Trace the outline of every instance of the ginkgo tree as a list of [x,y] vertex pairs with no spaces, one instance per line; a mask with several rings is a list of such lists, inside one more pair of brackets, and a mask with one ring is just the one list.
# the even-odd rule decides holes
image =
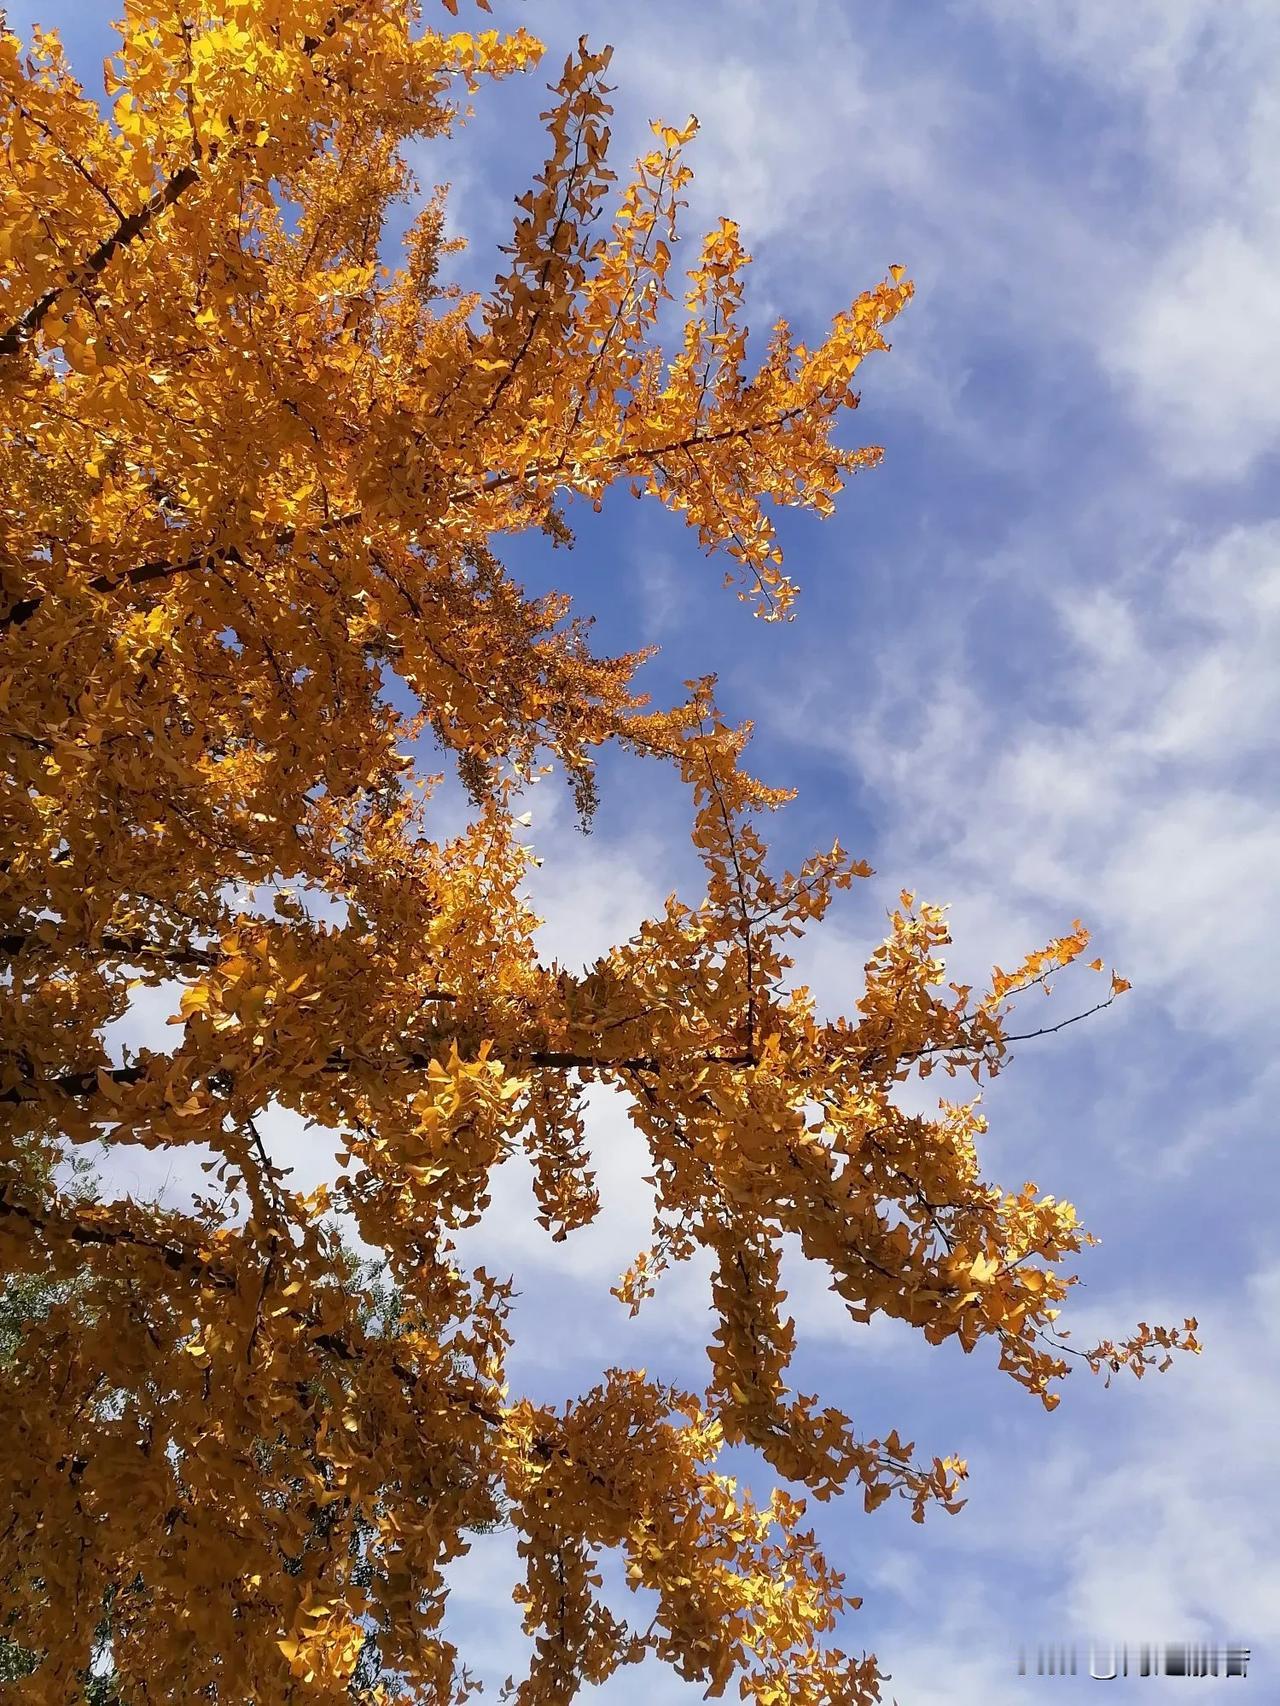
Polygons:
[[[562,595],[528,596],[501,563],[505,535],[567,533],[566,509],[620,483],[680,514],[766,619],[790,613],[771,506],[829,512],[845,480],[879,454],[836,444],[860,366],[912,293],[897,266],[807,347],[782,322],[748,363],[738,230],[721,222],[678,283],[672,253],[693,128],[664,127],[621,185],[607,166],[609,54],[579,43],[551,92],[545,164],[519,202],[503,274],[483,299],[449,285],[443,199],[422,197],[400,245],[386,237],[391,205],[415,193],[404,148],[448,134],[482,84],[535,68],[542,49],[524,30],[468,30],[407,0],[128,0],[102,106],[76,83],[53,34],[0,35],[0,467],[4,589],[0,604],[0,1261],[52,1287],[50,1308],[22,1331],[0,1387],[0,1591],[8,1637],[39,1660],[23,1685],[33,1702],[76,1699],[105,1602],[112,1603],[110,1663],[126,1701],[462,1700],[473,1679],[441,1628],[449,1563],[500,1513],[518,1530],[531,1669],[513,1688],[520,1706],[550,1706],[646,1657],[761,1706],[876,1700],[878,1665],[832,1644],[850,1598],[804,1526],[802,1490],[956,1508],[961,1461],[927,1462],[791,1388],[778,1250],[794,1238],[858,1321],[886,1313],[937,1343],[995,1341],[1000,1367],[1050,1407],[1069,1362],[1056,1318],[1087,1236],[1067,1203],[983,1181],[976,1104],[957,1098],[928,1119],[902,1111],[898,1089],[911,1074],[994,1074],[1006,1055],[1009,1001],[1085,952],[1078,925],[980,994],[945,982],[943,914],[904,895],[853,1012],[828,1020],[789,978],[788,947],[865,868],[836,846],[785,872],[767,860],[762,825],[787,795],[752,778],[706,679],[658,712],[634,688],[644,653],[600,658]],[[524,1151],[548,1233],[565,1237],[597,1213],[582,1101],[589,1086],[613,1086],[650,1149],[654,1236],[616,1289],[637,1310],[670,1264],[709,1253],[715,1325],[705,1389],[690,1392],[617,1368],[561,1408],[520,1398],[504,1382],[510,1287],[459,1266],[455,1235],[484,1212],[495,1167]],[[514,814],[521,786],[555,766],[590,812],[597,755],[608,742],[683,779],[705,881],[579,975],[539,957]],[[58,1188],[70,1157],[99,1140],[215,1157],[209,1191],[184,1212]],[[324,1189],[298,1191],[271,1158],[260,1120],[273,1104],[340,1134],[339,1168]],[[122,1060],[106,1038],[139,987],[179,984],[169,1038]],[[412,754],[430,733],[473,800],[468,827],[447,836]],[[1193,1321],[1077,1352],[1095,1368],[1144,1368],[1194,1338]],[[349,1281],[342,1228],[381,1255],[398,1302],[389,1321]],[[723,1445],[752,1446],[791,1489],[757,1504],[716,1467]],[[599,1561],[611,1551],[655,1612],[641,1629],[603,1600]],[[383,1667],[366,1688],[356,1668],[375,1629]]]

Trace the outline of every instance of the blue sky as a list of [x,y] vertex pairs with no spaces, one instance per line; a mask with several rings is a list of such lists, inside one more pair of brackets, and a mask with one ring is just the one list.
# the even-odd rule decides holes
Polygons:
[[[954,1451],[970,1460],[969,1505],[917,1528],[893,1504],[867,1518],[856,1503],[815,1508],[817,1528],[863,1602],[842,1643],[877,1650],[902,1706],[992,1706],[1097,1687],[1014,1675],[1018,1641],[1100,1637],[1242,1639],[1255,1651],[1249,1681],[1199,1682],[1196,1697],[1280,1701],[1280,1509],[1272,1419],[1280,1402],[1280,1256],[1276,1249],[1274,928],[1280,896],[1276,741],[1280,623],[1280,210],[1271,181],[1280,151],[1280,8],[1271,0],[923,0],[909,8],[879,0],[516,3],[494,0],[499,24],[525,23],[549,44],[544,74],[480,94],[471,126],[415,161],[424,183],[451,181],[453,228],[470,240],[457,276],[484,285],[539,152],[544,83],[581,33],[614,43],[616,169],[645,145],[647,119],[700,117],[686,233],[731,214],[756,257],[747,300],[756,327],[785,311],[804,336],[900,261],[919,288],[885,355],[868,362],[849,441],[883,443],[885,465],[853,482],[832,522],[782,517],[782,538],[802,599],[790,625],[756,623],[673,518],[617,492],[599,517],[579,511],[573,553],[520,545],[507,558],[530,586],[563,585],[596,615],[602,648],[662,643],[646,684],[665,703],[686,676],[717,670],[726,713],[756,718],[755,771],[801,792],[773,828],[784,861],[840,840],[878,870],[798,952],[801,973],[830,1011],[850,1010],[885,911],[903,885],[952,907],[954,971],[968,982],[1083,918],[1134,990],[1101,1018],[1023,1048],[987,1098],[986,1174],[1013,1189],[1027,1179],[1076,1203],[1104,1244],[1086,1260],[1071,1322],[1078,1344],[1137,1320],[1201,1319],[1204,1355],[1140,1385],[1074,1378],[1048,1416],[984,1357],[931,1348],[895,1327],[856,1328],[804,1268],[788,1276],[801,1345],[796,1384],[843,1406],[869,1434],[897,1425],[925,1456]],[[618,1105],[599,1097],[591,1121],[605,1210],[598,1225],[553,1246],[537,1229],[513,1163],[467,1253],[518,1281],[513,1383],[545,1398],[572,1396],[612,1362],[698,1385],[708,1328],[705,1275],[680,1272],[632,1324],[607,1291],[647,1235],[643,1157]],[[530,797],[546,950],[576,966],[630,933],[673,887],[696,880],[684,802],[667,780],[630,761],[606,763],[596,832],[583,838],[555,781]],[[498,1680],[520,1664],[512,1537],[495,1534],[458,1566],[451,1624],[482,1674]],[[57,24],[90,88],[109,39],[110,0],[22,0],[9,17]],[[611,1705],[699,1699],[701,1691],[647,1668],[596,1691]],[[276,1122],[275,1143],[301,1170],[322,1167],[315,1137]],[[150,1162],[119,1177],[132,1190],[183,1186]],[[1034,1017],[1060,1018],[1092,996],[1083,976]],[[1181,1684],[1135,1680],[1110,1685],[1152,1699]],[[139,1011],[133,1041],[163,1016]]]

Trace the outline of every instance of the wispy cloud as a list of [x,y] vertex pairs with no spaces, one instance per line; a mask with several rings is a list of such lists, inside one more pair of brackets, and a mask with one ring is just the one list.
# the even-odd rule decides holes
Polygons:
[[1122,204],[1128,237],[1114,220],[1097,234],[1098,244],[1131,249],[1123,274],[1107,276],[1102,292],[1080,279],[1081,316],[1096,328],[1096,350],[1104,369],[1130,392],[1140,423],[1180,471],[1198,477],[1241,477],[1280,442],[1280,406],[1269,377],[1280,363],[1280,227],[1270,167],[1280,145],[1280,105],[1273,72],[1280,45],[1280,13],[1264,0],[1219,7],[1210,0],[1057,0],[1030,7],[1008,0],[980,0],[980,7],[1007,42],[1029,46],[1047,74],[1077,78],[1103,106],[1093,139],[1080,135],[1081,183],[1117,164],[1117,139],[1129,153],[1130,193]]
[[[1274,663],[1280,643],[1280,527],[1233,527],[1206,541],[1160,550],[1100,586],[1047,586],[1043,616],[1048,628],[1036,668],[1018,695],[990,693],[963,629],[950,636],[946,655],[925,662],[909,656],[909,638],[881,647],[872,688],[860,698],[839,675],[795,698],[780,692],[776,714],[790,718],[796,739],[827,744],[877,789],[884,804],[882,861],[911,882],[952,898],[958,928],[972,930],[973,908],[987,921],[981,952],[1007,953],[1032,918],[1088,913],[1113,957],[1181,1023],[1239,1038],[1266,1024],[1257,994],[1269,981],[1270,946],[1255,921],[1280,899],[1280,828],[1268,797],[1274,783],[1273,731],[1280,702]],[[993,894],[1008,922],[998,925],[988,917]]]

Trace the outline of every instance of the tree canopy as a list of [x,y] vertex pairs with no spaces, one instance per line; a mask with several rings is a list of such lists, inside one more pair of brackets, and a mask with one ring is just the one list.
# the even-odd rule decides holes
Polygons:
[[[448,134],[483,84],[536,68],[542,49],[525,31],[463,30],[411,0],[126,0],[119,52],[105,66],[109,116],[75,81],[54,35],[0,35],[0,476],[4,591],[0,599],[0,1264],[50,1289],[0,1369],[0,1601],[5,1637],[39,1659],[22,1686],[33,1702],[76,1698],[108,1602],[113,1672],[126,1701],[461,1700],[473,1681],[441,1627],[448,1563],[500,1515],[519,1531],[532,1668],[513,1688],[520,1706],[551,1706],[647,1655],[760,1706],[874,1701],[880,1672],[828,1639],[851,1601],[786,1490],[758,1505],[716,1467],[722,1445],[749,1444],[793,1487],[955,1509],[965,1465],[860,1435],[849,1417],[791,1389],[778,1252],[794,1236],[859,1323],[883,1312],[939,1342],[995,1340],[1001,1369],[1051,1407],[1070,1354],[1055,1324],[1086,1234],[1069,1203],[982,1179],[977,1105],[957,1098],[928,1119],[903,1112],[896,1090],[911,1074],[992,1075],[1004,1061],[1010,1000],[1086,952],[1079,924],[980,993],[945,981],[943,912],[904,895],[851,1014],[828,1020],[789,978],[788,945],[869,869],[835,846],[784,872],[768,861],[763,826],[787,795],[752,778],[708,678],[657,711],[635,689],[644,652],[601,658],[564,596],[526,594],[497,555],[506,535],[567,533],[566,507],[619,483],[681,515],[760,616],[791,613],[770,507],[829,512],[847,478],[879,455],[836,443],[860,366],[912,295],[901,267],[838,313],[812,348],[781,323],[748,362],[739,231],[721,221],[678,284],[672,251],[693,128],[663,127],[621,186],[607,166],[609,53],[580,42],[552,89],[545,164],[521,198],[502,276],[483,298],[449,285],[443,195],[423,196],[396,252],[385,235],[394,204],[416,194],[404,147]],[[561,1239],[598,1211],[582,1099],[591,1084],[615,1086],[652,1155],[654,1238],[617,1286],[635,1311],[672,1263],[710,1252],[715,1326],[705,1390],[684,1391],[621,1368],[559,1408],[513,1396],[504,1382],[509,1287],[458,1265],[454,1235],[484,1212],[494,1168],[520,1150],[533,1161],[540,1222]],[[539,958],[515,813],[520,785],[554,765],[590,814],[597,754],[608,742],[683,779],[705,880],[580,974]],[[67,1160],[98,1140],[213,1155],[209,1192],[186,1212],[76,1191]],[[259,1122],[273,1104],[341,1134],[340,1170],[324,1189],[296,1191],[270,1157]],[[105,1038],[140,986],[176,985],[173,1041],[121,1059]],[[411,748],[430,732],[474,802],[468,828],[444,837]],[[1082,1352],[1093,1368],[1143,1368],[1194,1338],[1192,1321]],[[605,1550],[657,1607],[647,1628],[629,1627],[598,1591]],[[343,1254],[341,1227],[381,1254],[397,1302],[380,1311]],[[367,1684],[357,1669],[374,1629],[384,1663]]]

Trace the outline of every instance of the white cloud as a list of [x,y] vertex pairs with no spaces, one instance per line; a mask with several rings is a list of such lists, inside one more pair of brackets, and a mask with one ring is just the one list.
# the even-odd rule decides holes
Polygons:
[[1094,256],[1083,275],[1095,282],[1079,306],[1081,320],[1093,328],[1102,367],[1130,394],[1140,422],[1177,471],[1207,477],[1241,477],[1280,442],[1280,404],[1269,378],[1280,360],[1280,229],[1271,181],[1280,132],[1280,105],[1272,72],[1280,45],[1280,12],[1265,0],[1243,0],[1226,7],[1207,0],[1060,0],[1028,7],[1011,0],[978,0],[1005,39],[1028,42],[1052,72],[1072,71],[1111,103],[1136,145],[1135,196],[1127,201],[1127,230],[1115,226],[1096,232]]
[[653,835],[640,831],[633,844],[625,848],[596,836],[585,837],[567,826],[562,833],[542,831],[536,814],[531,841],[546,864],[531,874],[528,891],[537,914],[543,920],[538,939],[544,960],[554,959],[575,973],[632,935],[642,922],[659,911],[673,883],[662,881],[671,868],[671,849]]
[[[871,62],[868,40],[844,9],[825,0],[803,0],[789,9],[783,31],[775,8],[761,0],[744,0],[731,13],[671,8],[668,15],[679,30],[679,51],[649,12],[630,13],[597,0],[551,10],[575,34],[584,26],[615,45],[610,81],[615,84],[621,149],[645,146],[649,118],[675,123],[695,114],[702,128],[691,161],[696,171],[687,230],[727,215],[740,221],[749,246],[780,232],[790,233],[817,211],[831,219],[830,189],[865,172],[912,190],[923,185],[930,171],[932,122],[943,109],[944,77],[922,70],[908,78]],[[898,122],[886,126],[885,102],[890,95],[899,101]]]
[[[1280,1270],[1273,1261],[1253,1273],[1240,1292],[1219,1292],[1199,1308],[1204,1352],[1194,1362],[1183,1357],[1168,1375],[1106,1396],[1117,1402],[1118,1437],[1100,1443],[1087,1470],[1064,1496],[1025,1485],[1018,1492],[1041,1513],[1046,1530],[1057,1536],[1064,1565],[1061,1604],[1066,1629],[1108,1636],[1171,1639],[1218,1637],[1269,1648],[1280,1632],[1280,1571],[1273,1542],[1280,1501],[1275,1490],[1273,1420],[1280,1393],[1277,1366]],[[1148,1297],[1133,1309],[1150,1320],[1166,1318]],[[1093,1324],[1079,1311],[1077,1342],[1084,1343]]]
[[[880,1519],[868,1528],[850,1587],[867,1602],[840,1633],[845,1649],[871,1644],[891,1677],[884,1694],[906,1706],[1021,1706],[1030,1685],[1016,1675],[1017,1649],[1051,1641],[1076,1644],[1086,1664],[1089,1641],[1243,1641],[1260,1658],[1280,1635],[1280,1574],[1273,1539],[1280,1506],[1274,1488],[1273,1416],[1280,1399],[1280,1269],[1270,1257],[1239,1289],[1216,1287],[1199,1308],[1204,1352],[1138,1384],[1126,1375],[1105,1393],[1081,1372],[1052,1423],[1033,1406],[979,1435],[970,1455],[972,1499],[961,1517],[932,1519],[920,1531],[903,1521],[900,1542]],[[492,1628],[491,1674],[510,1668],[520,1643],[506,1598],[519,1570],[508,1534],[477,1538],[472,1554],[449,1572],[461,1591],[449,1619],[465,1650],[485,1651],[481,1637]],[[1114,1328],[1115,1318],[1180,1319],[1182,1301],[1146,1292],[1075,1308],[1072,1325],[1079,1345]],[[622,1703],[695,1697],[672,1677],[647,1669],[615,1676],[602,1697]],[[1236,1698],[1233,1682],[1203,1680],[1196,1695],[1209,1703]],[[1054,1684],[1064,1696],[1092,1687],[1084,1674]],[[945,1408],[949,1386],[934,1374],[937,1401]],[[863,1523],[860,1515],[839,1508],[831,1520]],[[610,1592],[610,1602],[625,1612],[629,1596]]]
[[[1280,1391],[1275,1375],[1280,1271],[1271,1258],[1239,1289],[1216,1287],[1200,1309],[1203,1356],[1181,1358],[1165,1376],[1124,1377],[1105,1393],[1082,1372],[1052,1422],[1032,1412],[985,1431],[969,1450],[972,1496],[964,1514],[913,1530],[910,1548],[891,1544],[872,1557],[857,1583],[882,1666],[893,1674],[885,1694],[909,1706],[1018,1706],[1033,1685],[1016,1675],[1018,1650],[1052,1642],[1076,1646],[1083,1666],[1078,1680],[1055,1679],[1054,1696],[1092,1697],[1097,1690],[1086,1674],[1090,1642],[1238,1641],[1254,1649],[1253,1678],[1278,1634],[1280,1590],[1273,1538],[1280,1505],[1273,1484],[1272,1416]],[[1179,1300],[1145,1294],[1075,1308],[1072,1325],[1079,1345],[1114,1328],[1116,1309],[1124,1319],[1179,1320]],[[1201,1680],[1196,1695],[1211,1703],[1238,1697],[1239,1683]]]
[[[1257,922],[1280,902],[1280,826],[1268,801],[1265,762],[1280,705],[1274,660],[1280,649],[1280,526],[1228,530],[1213,541],[1158,555],[1097,593],[1063,590],[1052,597],[1057,634],[1044,645],[1043,666],[1029,704],[997,704],[984,694],[958,634],[946,661],[932,668],[891,645],[880,654],[880,686],[871,702],[849,706],[840,680],[841,715],[830,709],[835,682],[789,712],[785,686],[776,703],[798,734],[847,754],[889,808],[882,865],[932,898],[949,898],[958,933],[972,940],[987,965],[1036,942],[1024,933],[1033,919],[1055,931],[1080,913],[1097,930],[1101,951],[1176,1020],[1200,1032],[1243,1038],[1266,1024],[1258,999],[1271,978],[1272,944]],[[925,681],[923,705],[911,702]]]
[[[1266,0],[1132,0],[973,1],[960,15],[986,28],[984,80],[924,51],[910,30],[862,28],[837,0],[806,0],[779,31],[774,8],[752,2],[735,8],[731,31],[721,10],[666,13],[681,42],[676,54],[653,17],[587,4],[554,8],[542,27],[557,48],[585,26],[614,43],[619,164],[645,142],[645,119],[700,117],[685,230],[693,236],[723,214],[737,219],[762,264],[749,286],[752,323],[765,323],[780,311],[823,317],[896,260],[905,263],[922,291],[874,394],[907,404],[981,460],[1029,468],[1045,450],[1043,418],[986,419],[982,392],[970,389],[973,326],[996,320],[1028,346],[1086,353],[1123,398],[1169,473],[1217,479],[1243,477],[1280,441],[1280,412],[1269,379],[1280,355],[1280,229],[1269,178],[1280,139],[1280,105],[1269,72],[1280,46],[1280,12]],[[1026,73],[1018,54],[1040,62],[1031,75],[1075,78],[1104,111],[1081,119],[1080,141],[1068,175],[1037,157],[1017,107]]]
[[1103,351],[1112,372],[1131,386],[1145,427],[1162,443],[1176,467],[1197,475],[1230,477],[1243,474],[1280,440],[1280,411],[1273,377],[1280,366],[1280,224],[1251,232],[1223,217],[1194,230],[1159,258],[1147,282],[1120,309]]
[[480,1225],[459,1235],[460,1256],[467,1265],[482,1265],[497,1276],[514,1275],[520,1296],[515,1305],[516,1352],[521,1370],[536,1369],[541,1374],[586,1362],[598,1368],[624,1362],[641,1366],[656,1357],[665,1378],[705,1380],[704,1348],[709,1339],[709,1264],[702,1258],[678,1266],[659,1280],[657,1293],[634,1319],[610,1291],[638,1253],[650,1243],[654,1195],[644,1176],[652,1170],[647,1144],[628,1118],[621,1092],[596,1088],[588,1094],[587,1136],[601,1205],[597,1219],[557,1242],[536,1222],[530,1167],[520,1156],[494,1174],[492,1202]]

